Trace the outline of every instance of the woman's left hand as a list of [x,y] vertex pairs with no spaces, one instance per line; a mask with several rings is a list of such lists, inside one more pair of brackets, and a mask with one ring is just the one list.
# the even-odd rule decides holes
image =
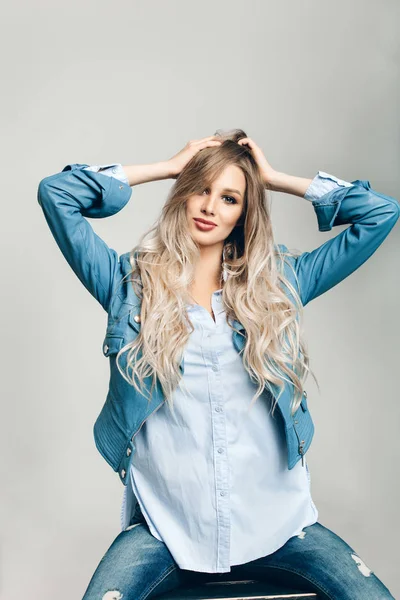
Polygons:
[[238,144],[246,146],[250,149],[252,154],[256,161],[266,186],[270,189],[272,189],[274,177],[277,173],[271,166],[265,157],[260,147],[250,138],[246,137],[239,140]]

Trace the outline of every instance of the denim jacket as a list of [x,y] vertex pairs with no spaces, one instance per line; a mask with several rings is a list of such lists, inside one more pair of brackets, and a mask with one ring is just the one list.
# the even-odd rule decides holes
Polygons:
[[[86,218],[103,218],[115,214],[126,205],[132,195],[132,188],[125,182],[98,172],[87,170],[88,164],[74,163],[65,166],[62,171],[44,178],[39,182],[37,198],[53,236],[67,261],[80,280],[107,312],[107,325],[103,346],[103,355],[109,358],[110,372],[109,388],[104,405],[94,425],[93,433],[97,450],[117,473],[125,487],[135,449],[134,437],[145,421],[165,400],[158,380],[149,401],[151,379],[145,380],[146,392],[143,396],[119,374],[115,357],[121,348],[136,338],[141,328],[141,304],[128,280],[131,267],[129,251],[120,255],[106,244],[94,231]],[[337,187],[312,202],[316,216],[319,231],[330,231],[334,226],[348,224],[347,228],[312,251],[284,258],[285,276],[295,288],[304,306],[343,280],[364,263],[384,241],[399,218],[400,208],[397,199],[374,191],[367,180],[354,180],[351,187]],[[287,445],[288,468],[292,469],[309,449],[314,433],[314,425],[304,393],[300,406],[292,417],[290,408],[294,388],[286,382],[277,406]],[[247,333],[240,322],[233,319],[233,343],[238,352],[242,351]],[[274,395],[278,396],[279,387],[271,385]],[[126,365],[126,352],[121,357],[121,366]],[[283,244],[278,245],[283,253],[289,249]],[[179,367],[184,374],[184,359]]]

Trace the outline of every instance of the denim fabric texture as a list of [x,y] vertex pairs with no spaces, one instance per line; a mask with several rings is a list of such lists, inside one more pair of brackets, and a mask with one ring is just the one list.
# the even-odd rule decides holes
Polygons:
[[233,566],[230,572],[217,574],[198,572],[179,568],[165,544],[152,535],[145,521],[137,519],[129,528],[119,533],[103,556],[94,573],[83,596],[83,600],[149,600],[185,586],[192,587],[212,582],[253,580],[270,583],[279,584],[283,590],[290,588],[300,592],[315,592],[319,600],[395,600],[390,591],[350,545],[339,536],[319,522],[307,527],[297,536],[290,538],[283,547],[269,555],[241,565]]

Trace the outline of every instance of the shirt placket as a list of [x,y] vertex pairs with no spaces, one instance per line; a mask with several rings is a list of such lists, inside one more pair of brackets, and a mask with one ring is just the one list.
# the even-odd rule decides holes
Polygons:
[[217,336],[221,318],[221,296],[212,295],[212,308],[217,322],[204,329],[204,336],[208,359],[209,395],[211,415],[212,441],[214,472],[215,495],[216,501],[217,535],[217,568],[229,568],[230,562],[230,539],[231,535],[229,461],[227,443],[227,436],[223,389],[223,381],[220,362],[217,351],[218,347]]

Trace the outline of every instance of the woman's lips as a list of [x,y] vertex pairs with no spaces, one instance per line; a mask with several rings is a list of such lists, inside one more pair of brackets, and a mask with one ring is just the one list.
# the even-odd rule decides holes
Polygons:
[[195,219],[194,218],[194,222],[197,227],[202,231],[209,231],[216,227],[216,225],[211,224],[207,224],[202,222]]

